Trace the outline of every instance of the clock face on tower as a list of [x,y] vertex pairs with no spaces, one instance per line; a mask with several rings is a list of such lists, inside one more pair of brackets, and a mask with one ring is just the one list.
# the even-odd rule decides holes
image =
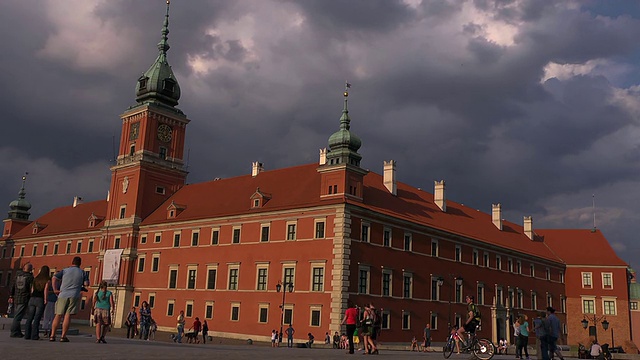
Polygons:
[[158,139],[163,142],[170,142],[172,138],[172,131],[171,127],[165,124],[161,124],[158,128]]

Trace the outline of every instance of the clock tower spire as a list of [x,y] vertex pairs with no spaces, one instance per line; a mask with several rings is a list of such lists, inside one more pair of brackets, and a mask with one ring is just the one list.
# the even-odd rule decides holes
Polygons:
[[107,219],[107,226],[136,226],[170,196],[185,184],[187,173],[184,163],[184,151],[186,126],[190,121],[181,110],[176,107],[180,98],[180,88],[172,69],[167,60],[169,25],[169,12],[170,4],[167,0],[166,11],[161,32],[161,39],[157,46],[159,53],[153,64],[137,79],[135,103],[121,115],[122,127],[118,156],[111,168],[112,174]]

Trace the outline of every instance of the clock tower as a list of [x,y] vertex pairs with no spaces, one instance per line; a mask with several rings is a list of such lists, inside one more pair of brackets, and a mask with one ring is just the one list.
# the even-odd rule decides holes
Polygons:
[[113,227],[137,225],[169,197],[184,185],[187,174],[184,163],[185,130],[189,121],[183,112],[176,107],[180,98],[180,87],[167,60],[168,43],[169,1],[167,1],[167,10],[162,30],[161,40],[158,44],[159,54],[152,66],[138,78],[136,86],[136,104],[132,106],[121,115],[122,127],[119,150],[115,165],[111,167],[112,175],[107,214],[107,226]]

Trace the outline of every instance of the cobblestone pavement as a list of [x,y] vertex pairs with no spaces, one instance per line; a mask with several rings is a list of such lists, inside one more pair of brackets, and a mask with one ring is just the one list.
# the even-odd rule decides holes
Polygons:
[[[122,329],[114,329],[106,338],[108,344],[96,344],[92,333],[93,329],[86,326],[71,326],[80,330],[80,335],[69,337],[70,343],[50,342],[45,339],[35,341],[9,337],[9,327],[0,328],[0,360],[17,359],[80,359],[87,360],[110,359],[155,359],[209,359],[213,358],[236,359],[320,359],[324,360],[339,359],[362,358],[362,354],[349,355],[342,350],[316,348],[312,349],[298,348],[272,348],[265,343],[256,343],[249,345],[244,341],[224,339],[214,339],[214,343],[200,344],[177,344],[169,341],[169,333],[158,333],[156,342],[125,338]],[[380,355],[372,355],[374,359],[412,359],[425,358],[443,360],[441,352],[425,353],[402,351],[381,350]],[[450,360],[470,360],[470,355],[459,355],[453,354]],[[511,356],[497,356],[493,359],[505,360],[514,358]]]

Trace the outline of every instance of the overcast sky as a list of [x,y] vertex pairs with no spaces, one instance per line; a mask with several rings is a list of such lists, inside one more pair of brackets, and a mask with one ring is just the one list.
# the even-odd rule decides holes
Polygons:
[[[490,213],[492,203],[501,202],[506,219],[522,225],[522,215],[533,215],[535,228],[592,228],[593,220],[592,200],[595,193],[596,221],[622,259],[637,266],[640,249],[640,5],[639,1],[413,0],[239,0],[227,1],[174,0],[171,5],[169,59],[183,92],[179,106],[191,120],[187,132],[190,183],[250,173],[252,161],[262,161],[268,170],[318,161],[318,149],[326,146],[327,138],[338,129],[345,79],[353,84],[350,94],[351,130],[362,139],[362,166],[381,174],[383,160],[397,160],[399,181],[433,192],[433,180],[446,179],[447,198]],[[0,56],[0,100],[3,128],[0,139],[0,210],[17,197],[22,174],[28,170],[27,199],[33,204],[31,220],[58,206],[70,205],[75,194],[89,201],[107,197],[114,136],[118,144],[121,125],[119,115],[134,103],[135,80],[155,61],[165,7],[165,0],[4,0],[0,16],[1,47]]]

